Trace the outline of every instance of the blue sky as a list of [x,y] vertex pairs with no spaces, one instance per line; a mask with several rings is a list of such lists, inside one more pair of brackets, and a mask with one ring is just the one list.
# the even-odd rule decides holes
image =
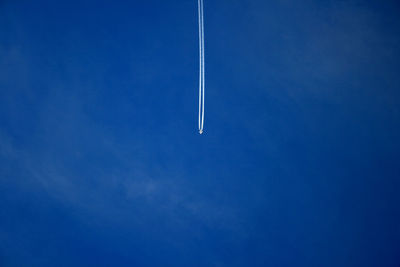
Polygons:
[[198,96],[198,49],[197,0],[168,1],[9,1],[0,1],[0,266],[399,266],[400,262],[400,151],[400,60],[400,6],[394,1],[267,1],[255,0],[205,1],[206,102],[204,135],[199,135],[197,128]]

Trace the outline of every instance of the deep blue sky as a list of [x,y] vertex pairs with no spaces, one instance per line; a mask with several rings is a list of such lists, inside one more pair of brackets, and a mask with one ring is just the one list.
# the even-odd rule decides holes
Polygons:
[[198,33],[196,0],[165,1],[157,0],[133,1],[19,1],[3,0],[0,4],[0,266],[343,266],[399,266],[400,262],[400,6],[394,1],[353,1],[237,0],[205,1],[206,90],[205,133],[199,136],[197,128],[198,92]]

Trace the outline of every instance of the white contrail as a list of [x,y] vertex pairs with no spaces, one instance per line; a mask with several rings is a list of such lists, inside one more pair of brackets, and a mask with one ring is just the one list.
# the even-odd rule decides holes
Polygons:
[[199,79],[199,133],[201,134],[203,133],[204,119],[204,95],[205,79],[204,48],[204,17],[203,4],[203,0],[198,0],[198,13],[199,19],[198,17],[199,25]]

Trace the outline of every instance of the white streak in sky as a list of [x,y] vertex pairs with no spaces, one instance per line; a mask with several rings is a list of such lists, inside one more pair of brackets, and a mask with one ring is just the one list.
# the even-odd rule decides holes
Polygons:
[[203,4],[203,0],[198,0],[198,13],[199,19],[198,17],[199,25],[199,79],[199,133],[201,134],[203,133],[204,117],[204,97],[205,77],[204,70],[205,66],[204,61],[204,19]]

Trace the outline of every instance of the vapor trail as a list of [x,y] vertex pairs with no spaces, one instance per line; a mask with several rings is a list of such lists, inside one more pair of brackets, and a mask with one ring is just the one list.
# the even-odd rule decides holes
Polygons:
[[205,79],[204,48],[204,17],[203,4],[203,0],[198,0],[198,11],[199,33],[199,123],[199,133],[201,134],[203,133],[204,119],[204,95]]

